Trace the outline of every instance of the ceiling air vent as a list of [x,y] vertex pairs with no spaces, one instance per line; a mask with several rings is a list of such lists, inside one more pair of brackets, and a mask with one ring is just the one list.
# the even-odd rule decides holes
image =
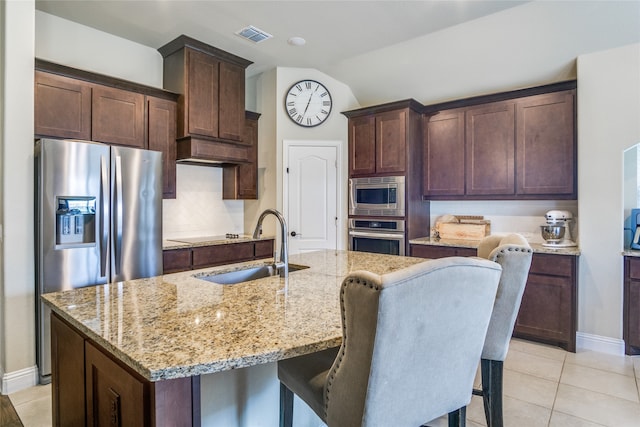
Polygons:
[[237,35],[253,42],[258,43],[273,37],[272,35],[265,32],[253,26],[248,26],[236,32]]

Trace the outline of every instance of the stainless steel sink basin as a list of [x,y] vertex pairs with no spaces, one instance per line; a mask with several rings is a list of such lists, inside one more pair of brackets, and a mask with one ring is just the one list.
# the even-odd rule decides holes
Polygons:
[[[260,265],[262,266],[251,267],[244,269],[222,273],[214,273],[206,275],[197,275],[196,278],[219,284],[235,284],[277,275],[278,274],[275,268],[271,265]],[[289,264],[289,273],[308,268],[308,266],[293,264]]]

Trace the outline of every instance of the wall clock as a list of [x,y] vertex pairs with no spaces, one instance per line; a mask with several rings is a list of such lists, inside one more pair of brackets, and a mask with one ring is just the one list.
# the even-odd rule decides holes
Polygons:
[[320,125],[328,118],[332,107],[332,101],[330,93],[323,84],[313,80],[301,80],[290,87],[286,94],[285,101],[285,108],[289,117],[297,124],[304,127],[311,127]]

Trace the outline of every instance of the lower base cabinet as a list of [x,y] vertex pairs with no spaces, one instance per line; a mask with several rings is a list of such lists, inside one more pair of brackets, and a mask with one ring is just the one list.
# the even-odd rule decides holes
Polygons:
[[163,251],[163,270],[165,274],[196,269],[216,266],[272,257],[274,253],[274,239],[265,239],[256,241],[193,247],[189,248],[168,249]]
[[624,259],[624,286],[623,309],[623,337],[625,344],[625,353],[628,355],[640,355],[640,258],[626,256]]
[[176,427],[181,426],[188,427],[200,425],[200,412],[199,377],[173,379],[154,382],[149,382],[115,359],[79,331],[55,314],[51,316],[52,358],[52,402],[53,425],[63,427],[87,426],[104,427],[146,426],[153,427]]
[[[561,255],[534,253],[530,270],[513,334],[514,337],[555,345],[572,352],[576,352],[577,304],[577,281],[578,257],[570,255]],[[443,246],[421,245],[411,245],[411,256],[426,258],[440,258],[450,256],[474,256],[478,253],[475,249]],[[640,294],[640,260],[639,258],[638,274],[639,296]],[[640,331],[640,320],[637,325]]]

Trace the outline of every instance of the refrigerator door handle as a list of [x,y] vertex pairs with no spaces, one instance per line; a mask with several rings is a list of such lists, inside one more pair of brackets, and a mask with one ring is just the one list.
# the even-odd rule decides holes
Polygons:
[[107,219],[107,215],[109,207],[108,196],[108,169],[105,157],[101,155],[100,172],[100,178],[101,182],[100,189],[100,207],[101,213],[99,218],[100,236],[100,275],[105,276],[108,274],[107,269],[107,257],[109,252],[107,249],[109,226]]
[[122,160],[121,156],[115,156],[115,187],[113,201],[114,205],[113,212],[114,231],[113,235],[114,239],[114,276],[120,274],[121,269],[122,241],[123,233],[122,228],[123,216],[122,183]]

